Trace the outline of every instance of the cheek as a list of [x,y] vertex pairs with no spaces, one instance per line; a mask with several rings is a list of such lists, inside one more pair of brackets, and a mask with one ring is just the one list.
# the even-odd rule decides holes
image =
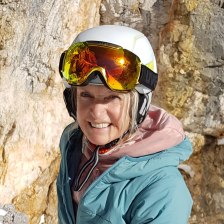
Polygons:
[[88,107],[83,104],[83,103],[78,100],[77,99],[76,106],[76,115],[78,123],[81,123],[84,118],[85,118],[87,111]]
[[130,119],[127,106],[128,105],[123,105],[123,104],[116,107],[112,106],[110,108],[110,113],[111,121],[119,130],[123,130],[122,131],[127,129],[129,125]]

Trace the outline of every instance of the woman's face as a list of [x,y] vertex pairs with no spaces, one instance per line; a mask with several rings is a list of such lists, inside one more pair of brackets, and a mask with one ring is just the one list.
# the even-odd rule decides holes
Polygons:
[[127,102],[125,99],[124,93],[115,92],[110,90],[102,85],[86,85],[88,86],[77,87],[77,119],[78,123],[84,134],[90,142],[96,145],[104,145],[122,136],[123,133],[128,129],[130,120],[129,114],[129,110]]

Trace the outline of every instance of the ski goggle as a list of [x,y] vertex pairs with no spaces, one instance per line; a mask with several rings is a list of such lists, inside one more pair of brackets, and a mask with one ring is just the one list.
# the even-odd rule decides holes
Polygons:
[[[87,42],[79,42],[74,44],[69,47],[69,49],[62,54],[59,66],[59,71],[61,75],[66,81],[69,85],[76,86],[86,85],[92,73],[96,71],[100,72],[103,79],[107,85],[111,90],[120,91],[128,91],[134,89],[135,85],[139,83],[141,70],[141,62],[138,56],[137,57],[134,53],[119,46],[104,42],[89,41]],[[150,70],[152,73],[154,72]]]

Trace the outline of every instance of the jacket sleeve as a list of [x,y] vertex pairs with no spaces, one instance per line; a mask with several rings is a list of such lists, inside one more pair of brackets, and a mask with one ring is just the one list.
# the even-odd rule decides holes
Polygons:
[[70,192],[70,187],[69,182],[65,183],[62,182],[61,176],[60,173],[57,179],[57,188],[58,206],[58,223],[61,224],[73,224],[75,223],[74,210],[73,212],[72,200]]
[[71,224],[75,223],[75,219],[74,214],[72,200],[70,188],[70,184],[69,169],[73,170],[74,167],[69,166],[69,159],[72,165],[74,161],[74,156],[78,155],[72,150],[68,150],[72,147],[71,146],[74,148],[73,136],[75,136],[79,137],[73,123],[68,126],[65,129],[61,137],[60,143],[61,161],[59,172],[56,185],[57,185],[58,208],[58,223],[61,224]]
[[174,167],[167,167],[166,173],[169,173],[169,169],[173,175],[168,175],[160,179],[160,178],[151,185],[145,188],[134,200],[131,207],[129,217],[131,221],[130,224],[144,224],[148,223],[153,224],[187,224],[190,216],[192,205],[192,199],[188,189],[181,175],[178,170]]
[[65,198],[65,190],[67,183],[66,185],[67,180],[65,171],[66,172],[65,155],[64,147],[61,146],[61,144],[60,143],[61,154],[61,162],[59,172],[57,179],[56,185],[57,189],[58,207],[58,222],[59,224],[72,223],[68,221],[69,217],[67,213],[67,204]]
[[58,205],[58,224],[72,223],[74,223],[70,221],[68,216],[67,215],[66,206],[64,202],[62,190],[62,187],[57,182],[57,189]]

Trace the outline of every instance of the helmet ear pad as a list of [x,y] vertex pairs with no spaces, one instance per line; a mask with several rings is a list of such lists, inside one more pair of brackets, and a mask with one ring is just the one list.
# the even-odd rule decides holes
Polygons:
[[62,69],[64,58],[66,51],[62,53],[60,57],[59,64],[59,73],[61,77],[62,78],[63,78]]
[[76,110],[75,99],[75,95],[74,93],[75,89],[71,88],[65,88],[65,90],[63,92],[63,96],[66,107],[68,112],[70,116],[76,120]]
[[139,97],[138,109],[137,114],[137,123],[138,125],[142,123],[144,120],[146,116],[151,102],[152,92],[146,94],[142,94],[138,93]]

